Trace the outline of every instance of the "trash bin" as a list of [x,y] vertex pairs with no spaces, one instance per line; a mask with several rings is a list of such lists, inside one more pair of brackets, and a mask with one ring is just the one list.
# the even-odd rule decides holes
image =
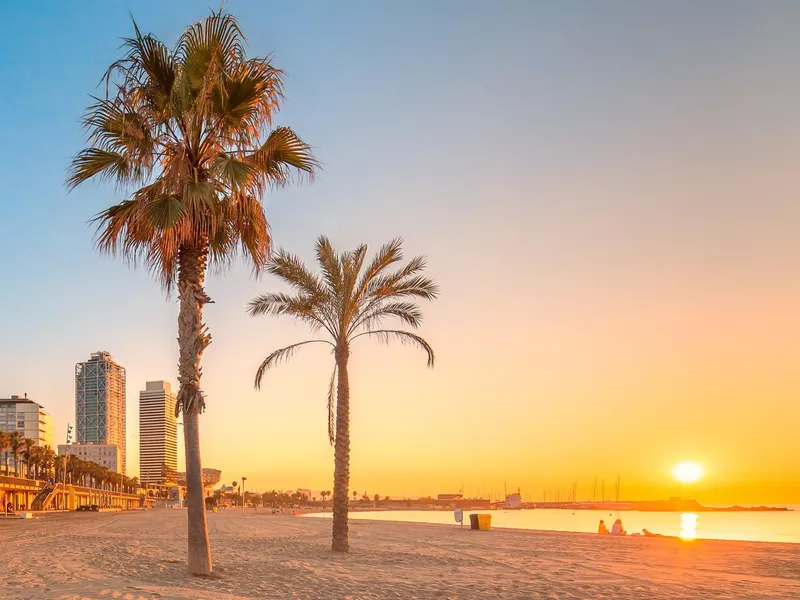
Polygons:
[[491,528],[491,514],[478,514],[477,517],[478,525],[478,529],[484,531],[489,531]]
[[473,530],[478,530],[479,528],[478,514],[469,514],[470,520],[470,529]]

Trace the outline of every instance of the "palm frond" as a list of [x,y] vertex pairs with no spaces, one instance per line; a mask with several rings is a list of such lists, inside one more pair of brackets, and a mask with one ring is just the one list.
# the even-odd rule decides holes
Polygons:
[[[350,304],[355,298],[357,294],[357,281],[364,262],[367,250],[367,244],[361,244],[354,250],[346,254],[341,261],[343,268],[343,285],[347,295],[346,303]],[[353,304],[354,308],[357,305]]]
[[324,343],[333,346],[332,343],[326,340],[309,340],[303,342],[297,343],[275,351],[270,354],[260,365],[256,373],[254,385],[256,389],[260,389],[263,376],[268,369],[275,366],[281,362],[290,359],[300,346],[316,343]]
[[254,173],[254,168],[246,162],[238,160],[228,153],[219,153],[213,160],[211,166],[215,173],[227,188],[233,190],[237,190],[248,186]]
[[258,296],[249,303],[247,311],[251,316],[266,315],[289,315],[311,326],[313,333],[323,328],[335,338],[335,331],[332,325],[326,319],[322,304],[319,299],[306,296],[291,296],[281,293],[269,293]]
[[272,241],[268,224],[263,206],[254,196],[243,194],[235,194],[236,200],[231,202],[226,205],[232,214],[228,217],[228,221],[231,225],[232,230],[239,235],[243,252],[250,260],[254,273],[257,277],[268,267],[272,245]]
[[83,124],[87,131],[89,141],[98,147],[107,150],[127,153],[133,159],[138,159],[141,168],[149,170],[152,166],[152,158],[155,152],[152,125],[148,121],[144,113],[131,110],[119,101],[113,102],[107,99],[95,98],[96,102],[89,107],[83,119]]
[[283,95],[282,71],[272,66],[270,57],[255,59],[251,59],[234,65],[227,77],[221,80],[213,95],[214,112],[221,130],[239,140],[259,138],[263,125],[271,125],[273,114],[279,108]]
[[404,323],[414,328],[418,328],[421,324],[423,316],[419,306],[411,302],[389,302],[378,304],[366,312],[362,313],[353,323],[350,330],[351,333],[362,327],[369,329],[382,322],[384,318],[394,317],[399,319]]
[[364,295],[370,282],[388,267],[402,260],[402,238],[396,238],[387,243],[382,246],[374,258],[364,271],[358,285],[358,301]]
[[329,239],[325,236],[320,236],[316,244],[316,250],[317,260],[322,270],[325,281],[334,298],[341,298],[344,284],[343,281],[343,270],[340,258],[335,251]]
[[427,355],[427,365],[430,369],[434,366],[435,356],[432,348],[422,337],[412,333],[400,330],[370,330],[358,334],[352,337],[352,341],[363,336],[375,336],[388,345],[391,341],[396,340],[403,344],[410,344],[418,347],[424,350]]
[[107,88],[114,73],[121,73],[123,77],[123,86],[128,89],[140,89],[157,110],[165,110],[170,99],[177,74],[175,61],[173,55],[165,45],[151,34],[142,35],[135,20],[131,18],[134,28],[135,37],[124,39],[124,45],[128,50],[127,56],[113,64],[107,71],[105,77]]
[[266,140],[257,150],[246,156],[244,160],[255,168],[262,185],[285,185],[290,179],[291,175],[290,166],[312,179],[319,165],[312,152],[311,147],[307,144],[289,127],[278,127],[270,133]]
[[183,213],[185,208],[179,196],[172,194],[167,194],[156,197],[147,207],[147,212],[150,220],[155,227],[163,230],[174,226]]
[[310,271],[303,262],[295,255],[289,253],[280,248],[274,255],[269,270],[270,273],[277,276],[300,292],[311,296],[315,296],[322,293],[322,287],[319,278]]
[[118,152],[92,147],[79,152],[72,161],[68,171],[67,188],[71,190],[88,179],[98,175],[104,179],[113,180],[119,183],[126,183],[134,181],[138,178],[139,173],[134,167],[128,157]]

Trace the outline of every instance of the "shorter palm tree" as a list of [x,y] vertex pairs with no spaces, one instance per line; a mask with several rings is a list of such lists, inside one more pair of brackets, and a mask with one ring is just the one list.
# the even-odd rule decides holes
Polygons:
[[15,477],[22,477],[20,462],[20,455],[24,446],[24,436],[17,430],[15,430],[10,433],[8,440],[9,449],[14,460]]
[[1,429],[0,431],[0,454],[2,454],[5,472],[4,473],[7,477],[9,474],[9,469],[8,460],[9,456],[7,451],[9,443],[9,434]]
[[396,239],[382,247],[370,263],[365,265],[367,246],[362,244],[353,251],[337,254],[326,237],[321,236],[316,243],[316,253],[322,276],[315,275],[295,256],[282,250],[278,251],[269,266],[269,271],[289,284],[297,294],[271,293],[259,296],[249,304],[250,315],[287,315],[307,323],[314,332],[326,331],[326,339],[314,339],[294,344],[271,353],[258,368],[254,385],[259,389],[264,374],[268,369],[289,358],[303,345],[322,343],[331,347],[335,362],[328,393],[328,438],[334,447],[335,463],[333,502],[332,551],[348,552],[348,504],[350,437],[350,398],[348,365],[351,343],[360,337],[373,336],[386,343],[394,340],[419,347],[426,353],[429,368],[434,365],[434,351],[422,337],[404,330],[379,328],[386,319],[395,318],[412,328],[420,327],[423,315],[414,300],[434,300],[439,292],[434,281],[422,275],[426,265],[425,257],[418,257],[392,271],[403,260],[402,240]]
[[25,463],[26,469],[25,468],[26,474],[25,476],[29,479],[31,478],[31,452],[35,445],[35,441],[29,438],[25,438],[23,441],[24,445],[24,448],[22,452],[22,457]]

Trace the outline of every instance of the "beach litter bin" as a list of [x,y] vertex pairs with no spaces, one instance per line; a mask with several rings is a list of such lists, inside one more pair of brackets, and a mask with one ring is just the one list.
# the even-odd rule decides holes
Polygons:
[[478,525],[478,529],[484,531],[489,531],[491,528],[491,514],[478,514],[477,517]]
[[469,515],[470,521],[470,529],[473,530],[479,530],[478,514],[473,513]]

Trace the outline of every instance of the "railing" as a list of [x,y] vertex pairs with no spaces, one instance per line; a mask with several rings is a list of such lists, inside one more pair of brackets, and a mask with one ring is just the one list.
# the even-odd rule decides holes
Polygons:
[[40,510],[46,510],[54,498],[59,485],[61,484],[52,485],[48,484],[37,493],[31,505],[31,510],[37,511]]

